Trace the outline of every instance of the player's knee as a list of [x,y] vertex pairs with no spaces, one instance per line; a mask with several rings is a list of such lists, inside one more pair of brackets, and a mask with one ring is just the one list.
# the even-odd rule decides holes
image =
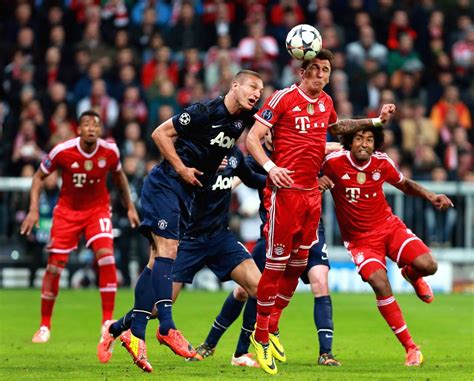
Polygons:
[[67,262],[67,256],[65,256],[61,254],[52,254],[48,259],[46,270],[49,273],[55,275],[61,275],[62,272],[66,266]]
[[378,294],[385,295],[390,292],[390,284],[387,277],[386,273],[380,270],[371,274],[368,278],[367,281],[375,292]]
[[431,254],[427,257],[424,268],[426,276],[427,275],[432,275],[436,273],[438,268],[438,264],[437,262]]
[[314,296],[328,295],[329,293],[329,289],[327,279],[325,278],[322,279],[318,277],[318,278],[309,280],[311,281],[311,290]]
[[[244,302],[248,299],[249,293],[243,288],[239,286],[235,287],[233,293],[235,299],[239,301]],[[249,296],[256,297],[257,288],[256,286],[253,288],[248,289],[254,293]]]

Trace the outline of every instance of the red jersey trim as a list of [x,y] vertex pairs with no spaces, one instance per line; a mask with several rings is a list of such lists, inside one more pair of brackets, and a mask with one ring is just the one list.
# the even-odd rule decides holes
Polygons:
[[52,160],[61,152],[65,150],[73,147],[77,144],[76,140],[80,138],[74,138],[59,144],[52,149],[48,155],[50,160]]
[[272,126],[273,128],[273,125],[259,116],[258,114],[254,114],[254,118],[261,123],[267,127],[271,128]]
[[346,151],[344,150],[338,150],[340,151],[335,151],[330,153],[326,155],[324,159],[323,164],[332,159],[342,156],[344,156]]
[[360,166],[355,163],[352,159],[351,156],[350,151],[345,151],[346,153],[346,155],[349,161],[352,166],[360,171],[362,171],[366,169],[371,163],[372,161],[372,154],[369,159],[369,160],[364,166]]
[[293,91],[296,87],[297,86],[293,85],[289,88],[286,88],[282,90],[277,91],[270,101],[269,100],[268,106],[274,109],[283,97],[287,94]]
[[98,140],[98,145],[99,145],[107,149],[111,150],[116,154],[118,161],[115,171],[119,171],[122,168],[120,158],[120,153],[116,144],[112,142],[111,142],[101,139]]
[[83,151],[80,146],[80,137],[76,138],[76,145],[78,150],[81,154],[83,156],[87,158],[90,158],[94,156],[98,150],[99,148],[100,143],[98,142],[102,139],[99,138],[97,142],[96,146],[93,152],[89,154]]

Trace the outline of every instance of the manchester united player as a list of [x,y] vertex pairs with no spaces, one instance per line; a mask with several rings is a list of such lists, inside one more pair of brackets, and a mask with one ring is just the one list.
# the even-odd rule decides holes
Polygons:
[[86,110],[79,118],[78,137],[57,145],[44,159],[33,177],[30,195],[30,211],[21,225],[20,234],[30,234],[34,226],[39,223],[38,202],[44,179],[57,169],[61,171],[62,185],[58,203],[54,210],[50,242],[47,248],[49,255],[47,267],[43,278],[41,298],[41,321],[39,330],[34,334],[32,341],[36,343],[44,343],[50,339],[51,318],[56,297],[58,293],[60,276],[67,263],[69,253],[77,248],[80,235],[84,233],[87,247],[91,247],[95,254],[99,270],[99,287],[102,303],[102,323],[104,327],[112,318],[117,284],[111,218],[108,191],[106,185],[106,176],[110,171],[128,210],[128,218],[132,227],[139,226],[139,218],[131,198],[127,179],[121,167],[119,152],[116,145],[100,138],[102,128],[98,113]]
[[386,271],[386,256],[396,263],[402,270],[402,274],[413,286],[419,298],[426,303],[431,303],[434,298],[432,290],[422,277],[436,273],[437,264],[429,249],[416,235],[412,233],[398,217],[393,214],[385,198],[382,186],[384,182],[388,182],[408,195],[420,197],[429,201],[437,208],[443,210],[453,207],[451,200],[443,194],[436,194],[427,190],[417,183],[403,176],[385,153],[378,152],[383,144],[383,131],[373,127],[343,137],[344,150],[328,155],[323,165],[323,172],[336,184],[331,190],[335,203],[336,214],[344,243],[354,262],[362,279],[370,284],[376,295],[378,309],[406,351],[406,366],[420,366],[423,361],[422,353],[412,339],[401,311],[393,295]]
[[[303,61],[300,73],[302,83],[274,92],[255,116],[256,121],[247,137],[247,148],[254,158],[268,173],[265,195],[265,207],[269,214],[265,229],[267,241],[266,264],[257,290],[257,319],[256,328],[251,340],[256,349],[257,358],[263,370],[271,374],[276,374],[278,370],[273,358],[285,359],[285,354],[278,335],[278,324],[282,310],[287,306],[297,285],[299,277],[307,265],[309,249],[318,241],[317,232],[321,209],[321,194],[318,190],[318,176],[324,156],[327,130],[334,135],[351,133],[373,125],[381,126],[388,120],[395,107],[394,105],[383,105],[379,118],[352,120],[354,119],[338,120],[331,97],[322,90],[328,82],[331,70],[332,53],[326,49],[322,49],[316,58],[310,61]],[[259,143],[270,128],[272,129],[274,150],[270,161]]]

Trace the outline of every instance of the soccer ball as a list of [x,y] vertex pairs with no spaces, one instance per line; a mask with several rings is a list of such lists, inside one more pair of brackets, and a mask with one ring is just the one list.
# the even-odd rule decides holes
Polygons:
[[318,30],[313,26],[306,24],[301,24],[292,28],[287,35],[286,42],[286,48],[289,54],[294,58],[298,60],[310,60],[316,57],[322,47],[322,38]]

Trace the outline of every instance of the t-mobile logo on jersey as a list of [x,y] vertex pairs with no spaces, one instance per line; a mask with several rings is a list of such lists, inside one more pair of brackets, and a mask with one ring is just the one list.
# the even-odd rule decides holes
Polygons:
[[[304,116],[302,117],[295,117],[295,126],[299,133],[306,133],[309,131],[307,131],[311,126],[309,122],[309,118],[308,116]],[[319,127],[324,127],[324,123],[319,124],[315,122],[312,127],[318,128]]]
[[295,126],[299,131],[299,133],[307,133],[307,129],[311,128],[310,127],[309,118],[308,116],[304,116],[302,117],[295,117]]
[[84,173],[74,173],[73,176],[73,182],[75,186],[75,187],[82,188],[84,183],[86,182],[86,174]]
[[346,188],[346,196],[349,200],[350,203],[355,203],[359,201],[357,201],[360,197],[360,188]]

